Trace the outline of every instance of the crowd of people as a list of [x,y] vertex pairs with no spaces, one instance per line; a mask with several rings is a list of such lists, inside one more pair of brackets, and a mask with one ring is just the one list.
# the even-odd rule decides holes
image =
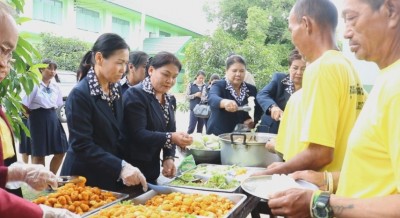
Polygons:
[[[60,90],[52,80],[56,73],[57,65],[53,60],[45,59],[46,68],[41,68],[42,80],[22,102],[26,109],[27,125],[31,131],[31,140],[20,148],[32,156],[33,165],[16,162],[16,153],[12,131],[3,110],[0,111],[0,215],[32,217],[76,217],[66,210],[51,208],[24,200],[18,187],[22,181],[37,190],[57,187],[56,175],[66,152],[60,175],[85,175],[88,185],[113,191],[128,192],[139,187],[147,191],[147,182],[156,183],[159,176],[174,177],[177,171],[174,161],[177,147],[184,149],[194,141],[190,134],[196,130],[201,133],[205,125],[207,134],[217,135],[233,132],[238,125],[243,125],[250,129],[260,123],[259,131],[277,134],[277,138],[265,144],[268,150],[280,154],[284,161],[273,163],[255,175],[289,174],[292,178],[305,180],[317,185],[320,190],[291,189],[270,195],[267,205],[273,214],[289,217],[400,217],[400,212],[396,206],[400,204],[400,144],[398,114],[400,106],[400,2],[396,0],[344,0],[342,15],[345,22],[345,38],[349,40],[350,47],[358,59],[375,62],[382,71],[368,96],[351,61],[343,55],[336,44],[336,29],[339,18],[339,13],[331,0],[297,0],[289,14],[288,25],[295,48],[289,56],[289,73],[274,73],[271,81],[259,93],[253,81],[246,82],[246,77],[251,77],[244,57],[234,54],[226,58],[224,77],[213,73],[206,84],[207,73],[198,71],[194,80],[189,83],[186,92],[186,98],[190,103],[189,129],[185,132],[177,131],[175,114],[176,99],[169,93],[183,65],[173,53],[160,52],[150,58],[145,52],[132,51],[123,38],[116,34],[106,33],[99,36],[90,51],[85,54],[80,64],[78,83],[69,95],[66,104],[67,121],[69,132],[69,142],[54,110],[62,104],[62,96]],[[10,71],[12,54],[17,45],[18,33],[12,10],[0,1],[0,27],[3,31],[1,35],[0,83]],[[193,111],[195,104],[209,104],[211,113],[208,119],[196,117]],[[44,167],[44,156],[54,154],[49,170]],[[253,97],[254,103],[253,115],[241,108],[249,105]],[[13,189],[16,195],[11,194],[7,188]]]

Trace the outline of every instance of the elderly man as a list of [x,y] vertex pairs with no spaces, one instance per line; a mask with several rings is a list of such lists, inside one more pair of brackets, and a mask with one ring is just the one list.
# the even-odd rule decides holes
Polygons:
[[291,11],[289,19],[289,26],[294,44],[308,63],[303,78],[302,92],[297,93],[290,98],[285,111],[278,135],[276,150],[283,154],[284,163],[273,163],[263,172],[257,174],[291,173],[300,170],[320,170],[339,171],[342,165],[348,137],[365,100],[364,92],[358,75],[350,61],[339,51],[336,45],[335,32],[338,21],[338,13],[336,7],[328,0],[298,0]]
[[[400,130],[400,25],[400,0],[345,0],[342,14],[346,25],[344,37],[349,39],[350,48],[357,58],[377,63],[381,71],[365,105],[351,133],[348,143],[348,147],[340,176],[335,177],[334,183],[339,185],[335,195],[324,192],[293,189],[278,193],[270,198],[269,205],[273,213],[290,217],[357,217],[400,217],[400,154],[400,138],[398,134]],[[318,184],[324,184],[322,173],[304,171],[293,174],[295,178],[303,178]]]
[[[5,160],[15,156],[15,150],[13,146],[12,133],[9,124],[0,106],[0,128],[1,132],[0,139],[0,217],[30,217],[34,218],[47,217],[79,217],[64,209],[57,209],[48,207],[44,205],[39,206],[7,192],[4,188],[7,186],[15,186],[15,182],[25,182],[33,188],[37,190],[41,190],[48,187],[48,185],[57,186],[56,176],[41,165],[31,165],[15,163],[8,167],[4,166]],[[1,32],[0,37],[0,82],[9,74],[12,57],[12,53],[16,46],[18,38],[18,33],[16,24],[12,16],[12,10],[0,0],[0,28]]]

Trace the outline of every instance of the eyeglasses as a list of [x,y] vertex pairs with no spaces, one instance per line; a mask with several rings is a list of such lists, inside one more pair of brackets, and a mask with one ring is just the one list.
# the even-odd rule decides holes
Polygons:
[[0,55],[4,57],[7,62],[7,64],[10,68],[12,65],[15,61],[16,60],[12,58],[12,54],[13,50],[12,48],[9,48],[4,45],[1,45],[0,48]]

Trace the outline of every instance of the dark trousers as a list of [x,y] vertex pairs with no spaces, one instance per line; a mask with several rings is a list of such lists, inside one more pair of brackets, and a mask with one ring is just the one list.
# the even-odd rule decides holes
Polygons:
[[204,120],[203,118],[199,118],[194,115],[193,110],[190,110],[190,114],[189,125],[187,133],[190,134],[194,132],[197,123],[197,133],[202,133],[203,128],[204,124]]

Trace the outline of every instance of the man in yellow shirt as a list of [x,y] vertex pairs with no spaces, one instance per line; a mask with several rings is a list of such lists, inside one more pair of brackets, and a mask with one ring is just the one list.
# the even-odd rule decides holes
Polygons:
[[[270,197],[269,205],[273,213],[287,217],[302,217],[306,216],[319,217],[400,217],[400,162],[400,113],[400,0],[345,0],[342,14],[346,25],[345,38],[349,39],[350,49],[355,53],[357,58],[377,63],[381,71],[349,138],[348,145],[341,173],[334,176],[334,186],[338,184],[336,195],[325,192],[293,189],[278,193]],[[323,173],[307,171],[293,173],[294,178],[308,180],[322,187],[325,183]]]
[[[279,152],[284,160],[289,160],[299,153],[298,151],[299,149],[303,150],[308,146],[304,143],[299,143],[300,135],[300,131],[290,131],[293,129],[301,129],[302,121],[303,116],[299,116],[300,112],[300,106],[302,95],[303,89],[300,89],[291,95],[289,99],[285,108],[284,114],[280,123],[279,130],[276,141],[275,151]],[[296,149],[292,148],[295,146],[283,146],[286,145],[291,145],[296,143]]]
[[[265,171],[257,174],[271,174],[282,173],[286,174],[301,170],[324,170],[337,171],[341,169],[348,137],[365,100],[364,92],[358,74],[351,63],[337,48],[335,37],[335,32],[338,21],[338,13],[336,8],[330,0],[312,1],[297,1],[291,12],[289,19],[289,29],[292,35],[292,41],[306,60],[308,64],[303,76],[302,96],[298,106],[298,110],[284,112],[283,119],[289,117],[293,118],[280,127],[278,134],[279,135],[276,150],[282,153],[286,162],[282,163],[275,163],[269,166]],[[289,101],[287,107],[291,107],[293,101]],[[293,112],[297,114],[287,114]]]

